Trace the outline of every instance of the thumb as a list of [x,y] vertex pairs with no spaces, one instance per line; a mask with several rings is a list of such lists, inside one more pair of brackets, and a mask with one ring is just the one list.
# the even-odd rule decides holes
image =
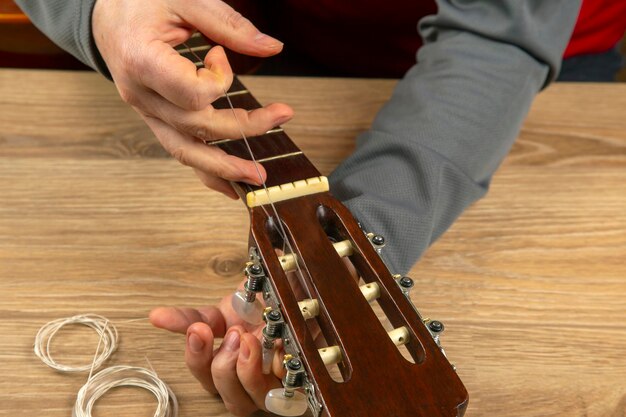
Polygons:
[[187,1],[179,2],[177,12],[182,19],[195,27],[212,41],[221,44],[234,51],[247,55],[263,57],[274,55],[282,50],[283,44],[278,40],[260,32],[250,21],[224,2],[220,0],[204,0],[202,1]]
[[187,329],[187,338],[185,354],[185,361],[189,370],[193,375],[201,384],[205,390],[213,394],[217,393],[212,377],[211,370],[213,355],[213,349],[214,335],[210,327],[203,323],[196,323]]
[[265,410],[265,398],[268,391],[274,388],[278,388],[282,386],[280,380],[272,374],[266,375],[262,373],[262,353],[260,341],[250,333],[242,334],[241,342],[241,346],[236,367],[238,377],[245,390],[258,408]]

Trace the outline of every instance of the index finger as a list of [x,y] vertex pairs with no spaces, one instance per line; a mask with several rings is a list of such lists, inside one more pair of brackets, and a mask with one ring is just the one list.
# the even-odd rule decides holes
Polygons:
[[210,306],[198,309],[173,307],[159,307],[154,309],[150,312],[149,317],[151,324],[158,328],[160,328],[177,333],[185,334],[190,326],[198,322],[206,323],[211,329],[215,337],[223,337],[226,330],[226,323],[220,310],[214,306]]

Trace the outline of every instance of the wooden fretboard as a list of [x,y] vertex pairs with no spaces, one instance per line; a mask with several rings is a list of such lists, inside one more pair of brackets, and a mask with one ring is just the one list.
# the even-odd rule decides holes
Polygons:
[[[296,181],[321,176],[319,172],[297,146],[293,142],[279,125],[264,134],[247,138],[248,142],[256,160],[263,165],[267,172],[266,186],[270,187]],[[234,107],[249,110],[260,108],[260,104],[236,76],[227,93]],[[210,47],[198,32],[185,44],[193,50],[192,54],[185,45],[177,48],[181,54],[189,59],[199,67],[203,67],[203,62],[197,58],[204,59]],[[243,139],[224,139],[208,143],[207,146],[216,146],[231,155],[250,160],[252,159]],[[215,101],[212,105],[218,109],[230,109],[227,99],[223,96]],[[263,188],[246,184],[237,183],[246,193],[252,191]]]

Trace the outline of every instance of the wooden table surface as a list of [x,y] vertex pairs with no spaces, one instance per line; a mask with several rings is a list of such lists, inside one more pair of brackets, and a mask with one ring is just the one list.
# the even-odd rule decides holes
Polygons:
[[[0,70],[0,416],[69,416],[77,392],[86,380],[86,374],[59,374],[46,367],[33,355],[33,339],[40,326],[51,320],[80,313],[100,313],[116,323],[122,340],[110,363],[146,366],[146,357],[179,397],[182,416],[228,416],[219,399],[203,393],[183,364],[184,337],[152,329],[147,321],[123,322],[144,317],[157,305],[200,306],[218,301],[239,282],[247,248],[247,213],[243,206],[204,189],[189,170],[168,157],[138,117],[117,96],[114,86],[93,73]],[[489,195],[469,209],[411,271],[417,283],[413,299],[424,315],[441,319],[448,325],[442,342],[471,394],[467,416],[624,416],[626,407],[626,84],[558,84],[539,95],[512,151],[496,175]],[[286,130],[326,175],[353,149],[355,135],[365,129],[391,91],[394,81],[275,78],[244,78],[261,102],[282,101],[292,104],[298,114]],[[107,395],[97,406],[97,415],[151,416],[155,401],[140,389],[123,388]],[[70,328],[59,336],[52,348],[57,359],[72,363],[90,362],[98,337],[88,329]]]

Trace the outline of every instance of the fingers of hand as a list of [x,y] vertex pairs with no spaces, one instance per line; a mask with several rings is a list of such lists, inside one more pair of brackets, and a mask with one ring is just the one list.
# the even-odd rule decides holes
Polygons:
[[209,71],[209,76],[213,78],[218,89],[218,97],[222,95],[225,91],[228,91],[234,78],[231,67],[223,47],[221,46],[213,46],[204,58],[204,64],[205,68],[198,69],[198,72]]
[[194,168],[195,173],[199,177],[203,184],[209,188],[219,192],[236,201],[239,197],[229,182],[220,178],[210,175],[198,169]]
[[[222,48],[214,48],[207,62],[211,63],[211,68],[197,68],[195,64],[188,59],[182,56],[168,44],[159,40],[153,40],[141,48],[126,65],[125,69],[129,78],[133,80],[137,86],[146,88],[157,93],[168,101],[183,109],[192,110],[201,110],[207,107],[227,90],[232,82],[233,75]],[[129,93],[141,94],[138,88]]]
[[[227,409],[233,414],[239,416],[246,416],[252,413],[258,408],[255,403],[247,393],[237,375],[237,364],[241,348],[241,335],[245,332],[243,328],[239,326],[233,326],[227,333],[219,349],[214,356],[211,366],[211,372],[215,388],[222,398]],[[257,372],[261,372],[260,366]]]
[[213,349],[214,335],[210,327],[204,323],[194,323],[187,331],[187,338],[185,354],[185,361],[188,368],[193,375],[202,385],[204,389],[213,394],[217,393],[213,380],[211,370],[213,359]]
[[[244,182],[259,185],[260,180],[254,163],[228,154],[216,147],[208,146],[190,137],[179,132],[159,119],[144,116],[144,119],[153,131],[165,149],[181,163],[204,172],[209,175],[229,181]],[[259,167],[264,176],[264,171]]]
[[243,54],[255,56],[270,56],[279,53],[282,49],[282,42],[260,32],[250,21],[224,2],[220,0],[205,0],[203,1],[181,1],[177,3],[176,11],[182,19],[191,24],[216,43],[222,44],[230,49]]
[[235,109],[235,116],[232,109],[225,109],[217,110],[210,106],[198,111],[187,111],[171,103],[156,93],[146,91],[142,97],[142,103],[136,107],[142,114],[160,119],[184,134],[206,141],[211,141],[229,138],[234,139],[241,138],[241,131],[248,137],[260,135],[275,127],[288,121],[293,117],[293,110],[287,105],[280,103],[271,104],[265,107],[249,111],[239,108]]
[[293,117],[293,110],[287,105],[280,103],[274,103],[264,107],[249,111],[239,108],[234,109],[235,116],[232,109],[223,109],[193,114],[189,115],[191,123],[197,126],[203,126],[207,133],[212,133],[213,138],[202,138],[210,140],[225,138],[241,138],[241,130],[247,137],[261,135],[265,133],[269,130],[287,122]]
[[204,323],[212,328],[212,334],[221,337],[225,331],[225,320],[220,310],[215,307],[207,307],[200,309],[169,307],[158,307],[151,311],[149,317],[151,323],[156,327],[183,334],[187,333],[189,327],[196,323]]
[[239,355],[236,368],[237,375],[244,389],[248,395],[254,402],[257,407],[261,409],[265,409],[265,396],[270,389],[277,388],[283,385],[274,375],[266,375],[261,372],[262,366],[262,354],[260,341],[250,333],[246,333],[241,335]]

